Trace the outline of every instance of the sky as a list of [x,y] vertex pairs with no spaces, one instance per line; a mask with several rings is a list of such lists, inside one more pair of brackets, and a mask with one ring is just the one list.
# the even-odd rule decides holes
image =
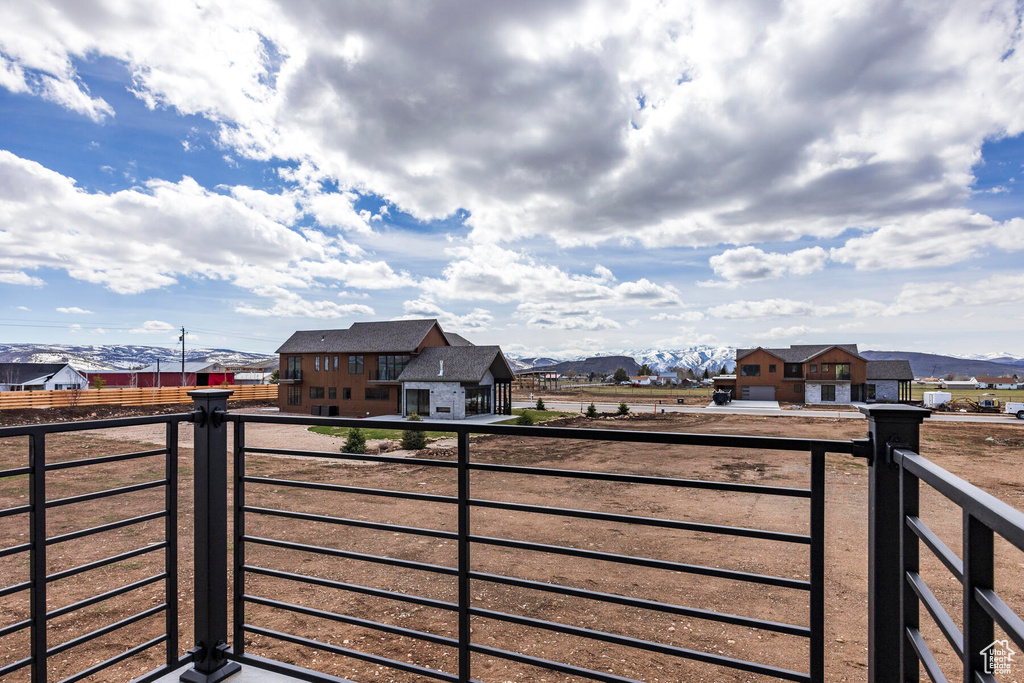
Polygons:
[[1024,356],[1024,61],[1021,5],[1012,1],[699,1],[521,0],[517,2],[266,0],[134,3],[110,0],[0,1],[0,342],[175,345],[183,325],[190,345],[272,353],[294,330],[346,327],[354,321],[436,317],[444,328],[519,355],[572,354],[699,345],[784,346],[795,343],[858,343],[862,349]]

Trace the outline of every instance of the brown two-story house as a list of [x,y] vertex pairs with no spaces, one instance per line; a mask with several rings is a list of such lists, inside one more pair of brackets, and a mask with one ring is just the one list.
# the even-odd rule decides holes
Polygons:
[[[475,346],[457,334],[444,332],[436,319],[354,323],[349,329],[296,331],[280,348],[279,405],[281,412],[358,417],[385,415],[407,415],[413,412],[434,419],[454,419],[481,413],[510,414],[512,371],[498,346]],[[407,378],[401,377],[407,368],[410,372]]]
[[734,398],[742,400],[773,400],[791,403],[826,404],[843,404],[881,400],[909,400],[909,384],[913,376],[907,361],[870,361],[860,356],[856,344],[831,345],[795,345],[788,348],[771,348],[737,349],[735,375],[720,376],[715,379],[715,389],[732,390]]

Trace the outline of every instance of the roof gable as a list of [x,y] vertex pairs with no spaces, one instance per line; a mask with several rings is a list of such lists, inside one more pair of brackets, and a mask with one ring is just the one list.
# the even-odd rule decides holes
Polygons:
[[40,379],[44,382],[67,366],[67,363],[0,363],[0,384],[23,384],[30,381]]
[[431,347],[424,349],[420,355],[410,361],[398,378],[402,382],[480,382],[484,377],[489,369],[496,379],[511,379],[514,375],[499,346],[453,346],[451,347]]
[[436,319],[404,320],[354,323],[347,329],[296,331],[275,353],[348,353],[415,352],[430,330],[436,326],[444,335]]
[[913,380],[913,372],[909,361],[905,360],[881,360],[873,361],[869,360],[866,364],[866,380]]

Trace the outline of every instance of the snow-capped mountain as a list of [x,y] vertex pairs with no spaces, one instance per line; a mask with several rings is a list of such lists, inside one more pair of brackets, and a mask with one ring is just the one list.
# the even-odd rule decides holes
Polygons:
[[[0,362],[23,362],[46,363],[67,362],[80,371],[115,370],[149,365],[159,360],[163,362],[181,361],[180,349],[164,347],[131,345],[80,345],[22,344],[0,344]],[[277,356],[268,356],[225,349],[186,348],[185,362],[197,361],[218,363],[230,366],[256,365],[265,367],[277,365]]]
[[1007,352],[994,352],[985,354],[956,354],[954,357],[970,360],[978,360],[1009,364],[1020,364],[1024,363],[1024,358],[1016,357],[1012,354]]
[[[704,345],[700,345],[682,349],[631,349],[597,352],[592,356],[630,356],[640,364],[646,364],[654,371],[661,372],[673,367],[689,368],[699,375],[706,369],[710,372],[716,372],[724,366],[728,372],[735,368],[735,349],[731,347],[719,347]],[[545,366],[566,361],[577,361],[585,359],[584,355],[531,357],[520,355],[507,355],[514,370]]]

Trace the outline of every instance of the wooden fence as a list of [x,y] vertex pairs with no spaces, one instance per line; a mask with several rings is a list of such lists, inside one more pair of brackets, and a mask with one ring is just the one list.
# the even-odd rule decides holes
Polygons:
[[229,400],[243,400],[276,399],[278,395],[278,385],[272,385],[238,385],[223,387],[182,387],[112,388],[77,390],[42,390],[36,391],[0,392],[0,409],[63,407],[83,405],[107,405],[130,406],[182,403],[191,403],[192,399],[186,393],[196,389],[222,388],[234,391]]

